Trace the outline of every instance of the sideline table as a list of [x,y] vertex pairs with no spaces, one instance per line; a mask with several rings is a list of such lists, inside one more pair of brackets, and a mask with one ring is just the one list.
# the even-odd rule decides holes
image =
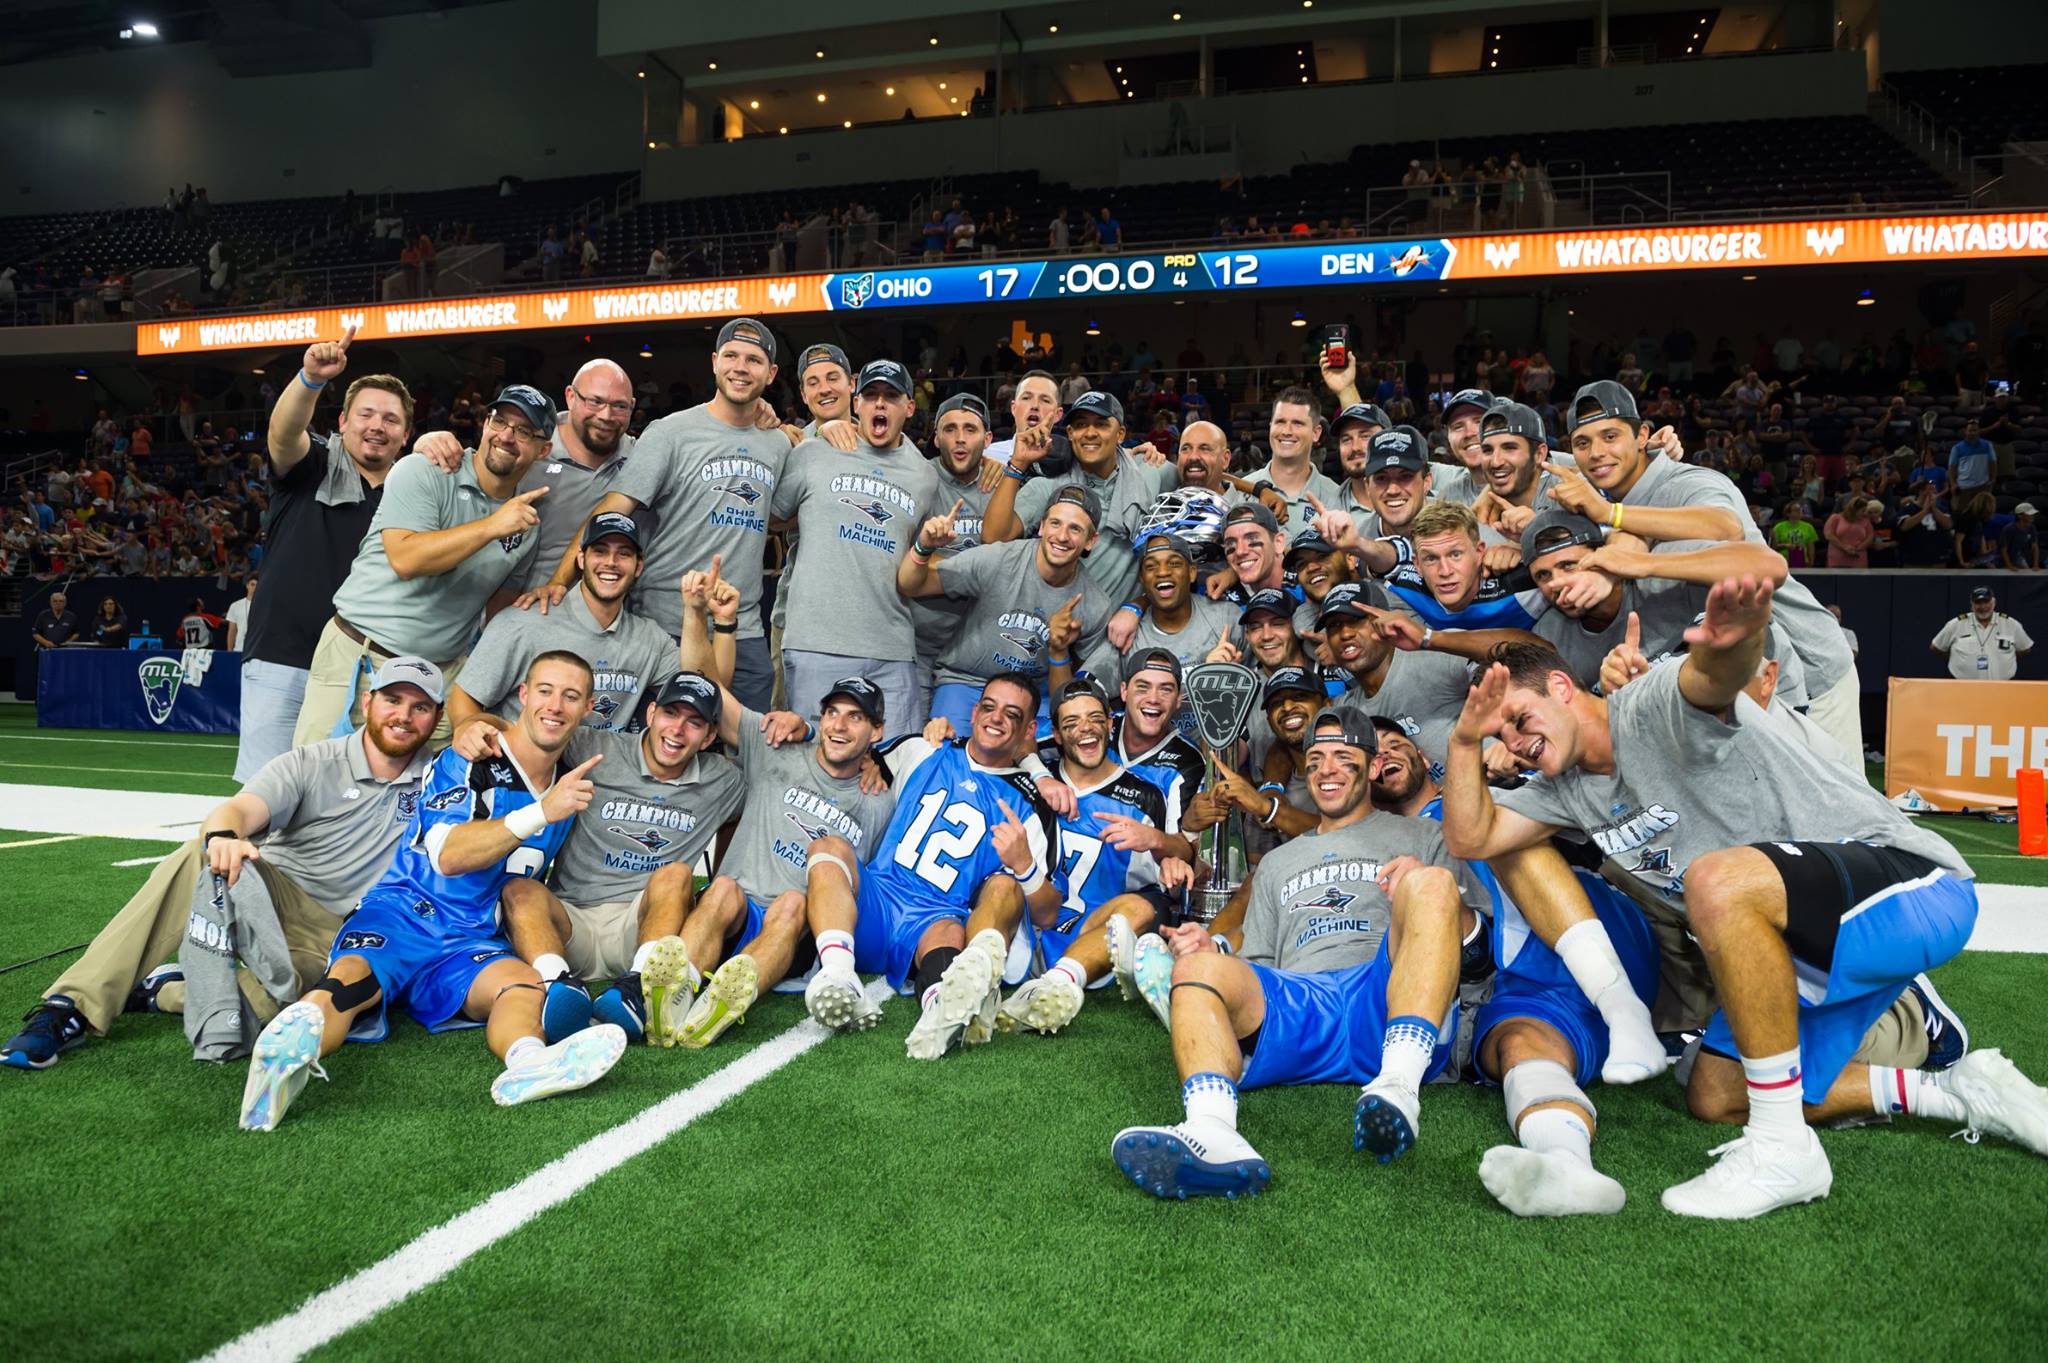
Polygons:
[[240,652],[204,649],[169,651],[66,647],[37,653],[37,727],[140,730],[226,734],[238,734],[240,689]]

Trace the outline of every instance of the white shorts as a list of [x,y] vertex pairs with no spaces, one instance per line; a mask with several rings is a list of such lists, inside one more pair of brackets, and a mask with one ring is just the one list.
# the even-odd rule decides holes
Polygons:
[[639,926],[645,890],[630,901],[618,901],[585,907],[564,904],[572,927],[563,954],[576,978],[588,981],[609,981],[628,971],[639,943]]

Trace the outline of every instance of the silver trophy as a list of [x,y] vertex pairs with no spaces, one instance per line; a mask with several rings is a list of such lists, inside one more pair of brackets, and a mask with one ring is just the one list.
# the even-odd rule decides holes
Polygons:
[[[1230,750],[1244,733],[1260,695],[1261,679],[1251,667],[1235,663],[1211,662],[1191,667],[1184,675],[1184,692],[1206,751],[1208,784],[1216,778],[1216,753]],[[1246,865],[1241,812],[1233,810],[1221,822],[1202,833],[1197,854],[1208,868],[1203,880],[1190,890],[1188,917],[1206,925],[1219,915],[1243,879]]]

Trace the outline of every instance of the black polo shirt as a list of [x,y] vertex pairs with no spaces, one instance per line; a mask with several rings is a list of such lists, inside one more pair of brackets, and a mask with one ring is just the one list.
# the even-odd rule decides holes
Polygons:
[[[345,579],[381,501],[383,486],[370,487],[350,462],[337,436],[312,436],[308,454],[283,475],[272,477],[270,506],[262,527],[265,547],[257,593],[252,601],[244,657],[301,669],[308,668],[320,633],[334,613],[333,598]],[[331,487],[326,503],[319,496],[330,481],[337,487],[360,489],[359,500],[337,500]],[[344,469],[330,464],[334,459],[350,465]]]

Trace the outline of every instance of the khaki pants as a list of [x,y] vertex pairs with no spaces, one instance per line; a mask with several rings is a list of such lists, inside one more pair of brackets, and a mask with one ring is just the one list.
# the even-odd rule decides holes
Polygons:
[[1860,681],[1854,667],[1825,692],[1809,697],[1806,716],[1841,746],[1845,763],[1859,781],[1865,780],[1864,749],[1860,699]]
[[[97,1034],[106,1035],[122,1011],[129,993],[148,971],[178,956],[188,924],[195,885],[208,866],[197,840],[187,843],[157,865],[146,882],[43,996],[67,995]],[[243,874],[260,874],[275,906],[302,992],[324,974],[328,951],[344,919],[316,901],[287,876],[260,860],[244,864]],[[280,1007],[246,970],[240,973],[242,993],[265,1023]],[[159,1003],[168,1012],[182,1012],[184,986],[172,983],[159,994]]]
[[572,928],[564,947],[564,958],[577,978],[588,981],[609,981],[628,971],[639,942],[639,928],[645,896],[644,889],[630,901],[618,901],[586,907],[564,905]]
[[[392,654],[359,643],[342,630],[337,619],[331,618],[322,631],[313,656],[293,735],[293,746],[304,746],[331,737],[345,714],[352,728],[361,726],[368,675]],[[445,707],[429,744],[435,752],[447,745],[452,735]],[[467,656],[448,661],[433,660],[441,670],[446,684],[453,687]]]

